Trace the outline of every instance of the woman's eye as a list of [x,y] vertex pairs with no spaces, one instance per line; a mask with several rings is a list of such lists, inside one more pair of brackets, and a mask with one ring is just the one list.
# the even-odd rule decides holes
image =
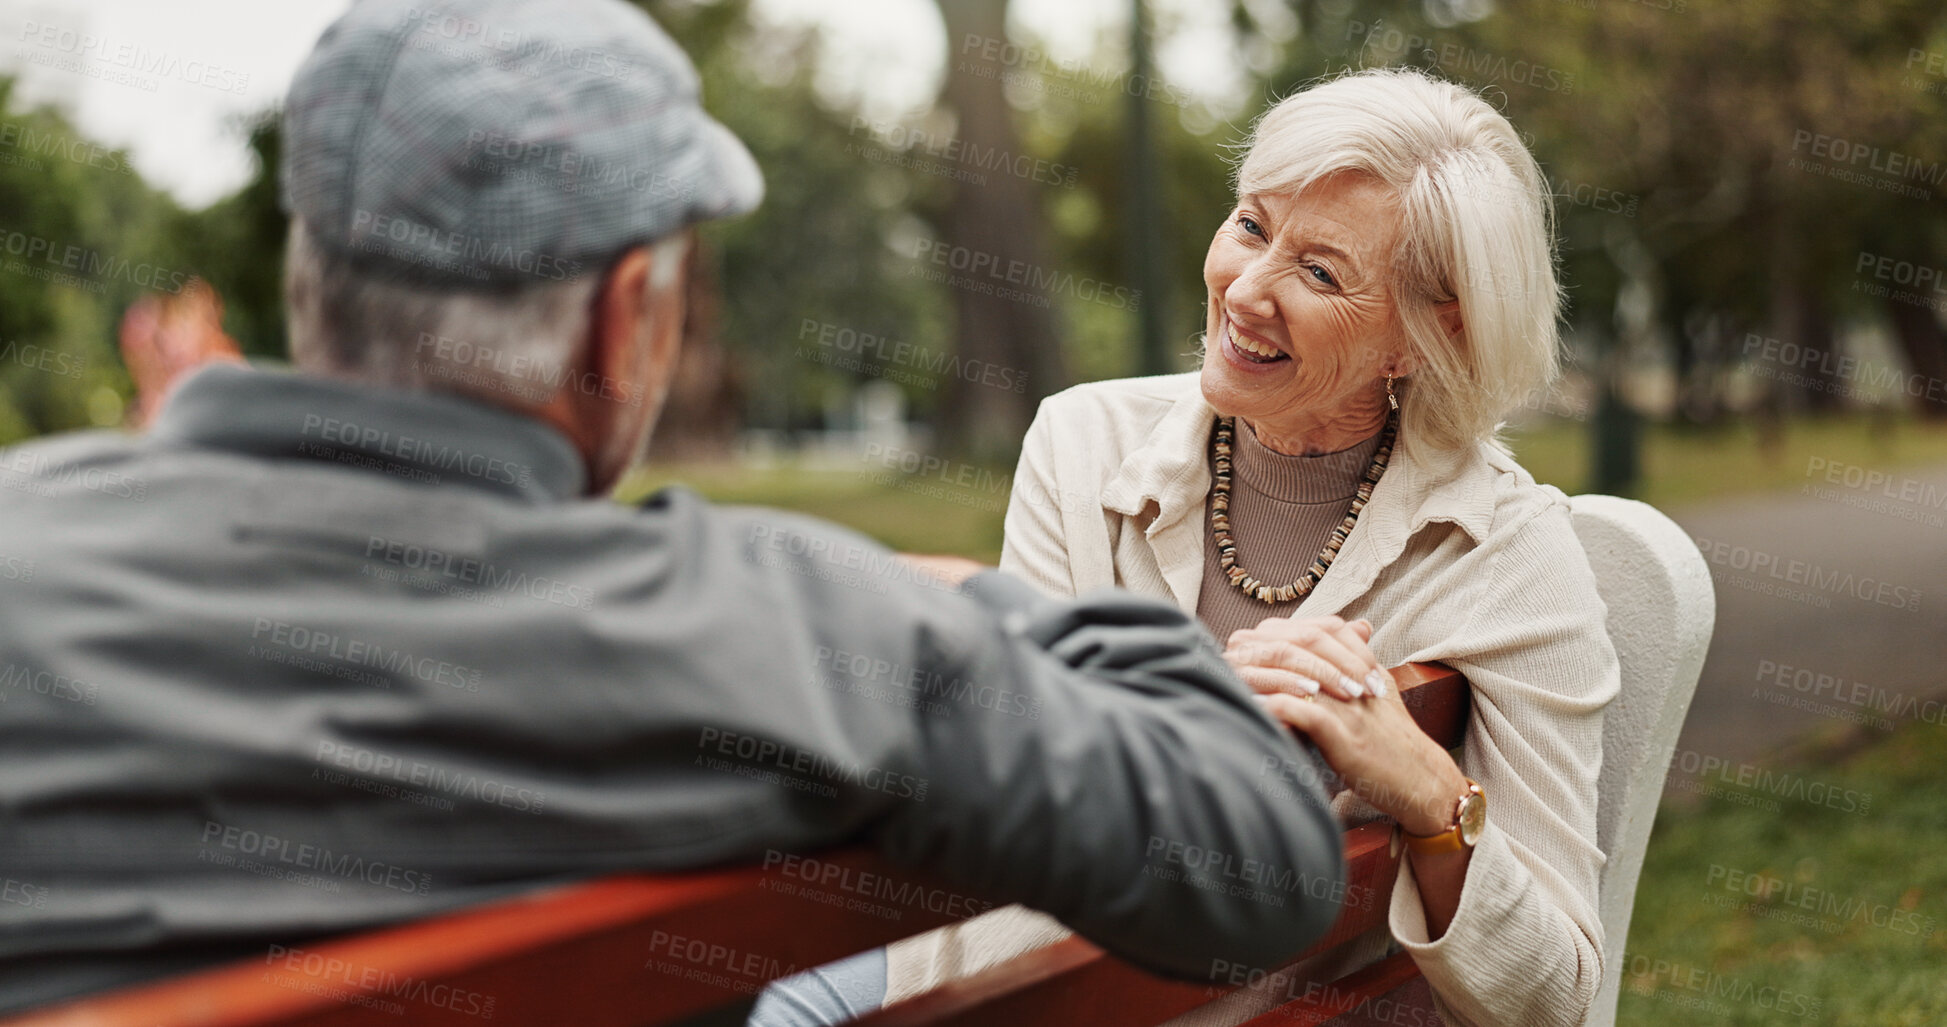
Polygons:
[[1318,265],[1310,265],[1309,269],[1314,278],[1322,284],[1336,287],[1336,281],[1326,269]]
[[1249,215],[1239,215],[1238,222],[1248,233],[1261,237],[1265,237],[1261,226]]

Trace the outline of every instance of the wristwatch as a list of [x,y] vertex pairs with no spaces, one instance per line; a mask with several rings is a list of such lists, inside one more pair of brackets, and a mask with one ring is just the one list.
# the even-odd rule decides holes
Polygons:
[[1395,826],[1395,836],[1403,841],[1406,849],[1421,855],[1437,855],[1472,850],[1486,825],[1486,799],[1483,789],[1474,781],[1467,778],[1467,790],[1457,799],[1452,827],[1432,836],[1423,836],[1407,833]]

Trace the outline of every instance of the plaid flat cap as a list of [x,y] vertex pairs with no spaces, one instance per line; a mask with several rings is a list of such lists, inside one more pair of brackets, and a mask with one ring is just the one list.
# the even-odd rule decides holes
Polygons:
[[526,281],[564,280],[601,267],[619,252],[703,221],[748,212],[763,198],[763,179],[747,148],[700,106],[698,74],[685,54],[644,12],[621,0],[360,0],[325,32],[294,78],[284,112],[280,182],[284,206],[320,243],[386,274],[457,286],[501,287]]

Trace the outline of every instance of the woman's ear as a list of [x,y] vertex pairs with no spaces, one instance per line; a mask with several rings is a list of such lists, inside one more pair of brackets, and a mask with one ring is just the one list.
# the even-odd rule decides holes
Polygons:
[[1459,301],[1455,299],[1434,304],[1435,310],[1442,326],[1450,340],[1456,340],[1465,328],[1461,314]]

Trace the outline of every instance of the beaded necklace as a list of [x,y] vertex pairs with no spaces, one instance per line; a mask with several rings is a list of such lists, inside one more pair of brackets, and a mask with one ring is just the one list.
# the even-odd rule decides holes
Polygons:
[[1293,601],[1308,594],[1330,567],[1357,521],[1387,466],[1397,433],[1397,414],[1389,416],[1373,459],[1364,474],[1349,512],[1304,575],[1290,585],[1271,586],[1251,575],[1239,564],[1237,542],[1231,537],[1229,515],[1235,418],[1219,417],[1213,438],[1214,480],[1212,498],[1211,527],[1221,567],[1230,583],[1251,597],[1267,604]]

